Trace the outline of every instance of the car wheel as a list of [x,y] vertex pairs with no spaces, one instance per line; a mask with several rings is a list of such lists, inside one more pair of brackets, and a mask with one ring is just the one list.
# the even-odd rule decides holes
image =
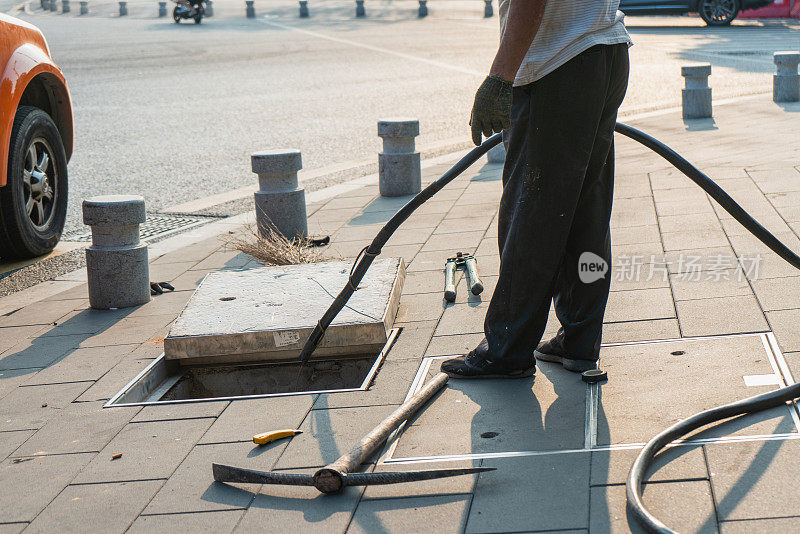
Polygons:
[[740,10],[737,0],[701,0],[699,7],[699,13],[702,19],[710,26],[721,26],[730,25],[732,21],[736,18]]
[[176,24],[179,24],[180,22],[180,16],[178,11],[178,7],[176,6],[173,11],[173,19]]
[[68,187],[66,154],[59,132],[49,115],[36,107],[22,106],[16,111],[11,134],[6,185],[0,188],[0,256],[4,259],[24,259],[48,253],[55,247],[61,236],[66,218]]

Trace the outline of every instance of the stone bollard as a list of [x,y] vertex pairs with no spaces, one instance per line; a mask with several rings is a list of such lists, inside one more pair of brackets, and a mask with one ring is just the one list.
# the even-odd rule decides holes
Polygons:
[[119,16],[124,16],[128,15],[127,2],[128,1],[119,1]]
[[57,0],[50,0],[49,3],[49,10],[52,12],[56,12],[57,10]]
[[49,9],[49,0],[40,0],[40,6],[42,10],[46,10],[45,11]]
[[86,250],[86,266],[90,307],[98,309],[121,308],[140,305],[150,301],[150,289],[147,245],[139,241],[139,225],[145,221],[145,201],[140,195],[109,195],[94,197],[83,201],[83,222],[91,227],[92,243]]
[[379,155],[379,190],[381,196],[390,197],[412,195],[421,191],[421,168],[420,153],[415,151],[415,143],[414,139],[419,133],[419,121],[415,119],[388,119],[378,121],[378,136],[383,139],[383,151]]
[[213,1],[211,0],[207,0],[204,15],[206,17],[212,17],[214,16],[214,12]]
[[89,13],[88,4],[88,0],[80,0],[80,12],[79,10],[80,15],[85,15]]
[[489,163],[505,163],[506,152],[504,144],[502,142],[487,152],[487,159]]
[[428,15],[427,0],[419,0],[419,4],[418,15],[419,18],[423,18],[427,16]]
[[246,17],[249,18],[255,18],[254,0],[247,0],[245,1],[246,7]]
[[158,18],[162,18],[167,16],[167,12],[166,1],[159,1],[158,4],[159,4],[158,11]]
[[773,78],[773,99],[776,103],[800,101],[800,75],[798,75],[798,65],[800,62],[800,52],[796,51],[779,51],[774,53],[773,59],[777,67],[777,72]]
[[308,18],[309,16],[308,1],[306,0],[299,0],[299,17],[302,18]]
[[364,17],[366,16],[364,4],[364,0],[356,0],[356,17]]
[[484,16],[485,18],[489,18],[493,16],[493,9],[492,5],[491,0],[484,0],[485,2]]
[[711,89],[708,85],[708,78],[711,73],[711,64],[704,64],[695,66],[685,66],[681,68],[681,73],[685,80],[685,87],[682,91],[682,115],[684,119],[701,118],[708,118],[712,117],[712,94]]
[[70,4],[70,0],[62,0],[62,13],[68,13],[71,11]]
[[261,237],[267,237],[266,230],[272,226],[287,238],[307,237],[308,233],[304,189],[298,186],[297,172],[302,168],[301,153],[296,150],[275,150],[251,155],[252,171],[259,176],[259,190],[255,194],[256,222]]

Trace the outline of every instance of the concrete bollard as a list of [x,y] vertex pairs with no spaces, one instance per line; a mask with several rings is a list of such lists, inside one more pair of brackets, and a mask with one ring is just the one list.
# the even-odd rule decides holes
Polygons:
[[418,15],[419,18],[423,18],[427,16],[428,15],[427,0],[419,0],[419,4]]
[[800,75],[798,75],[798,64],[800,64],[800,52],[796,51],[779,51],[774,53],[773,59],[777,67],[777,72],[773,78],[773,99],[775,103],[790,102],[796,102],[800,101]]
[[167,10],[166,1],[159,1],[158,4],[159,4],[158,11],[158,18],[162,18],[167,16]]
[[708,118],[712,117],[712,94],[711,89],[708,85],[708,78],[711,73],[711,64],[702,64],[704,65],[688,66],[681,67],[681,73],[685,80],[685,87],[682,91],[682,115],[684,119],[699,118]]
[[246,17],[249,18],[255,18],[254,0],[247,0],[245,1],[246,7]]
[[57,10],[57,0],[50,0],[49,3],[49,10],[52,12],[56,12]]
[[493,9],[492,5],[491,0],[484,0],[485,2],[484,16],[485,18],[489,18],[493,16]]
[[62,13],[68,13],[71,11],[70,4],[70,0],[62,0]]
[[415,151],[415,138],[419,133],[419,121],[415,119],[387,119],[378,121],[378,136],[383,139],[383,151],[379,155],[379,190],[381,196],[390,197],[412,195],[421,191],[421,166],[420,153]]
[[364,0],[356,0],[356,17],[364,17],[366,16],[364,4]]
[[206,17],[213,17],[214,15],[214,10],[213,1],[211,0],[207,0],[204,15]]
[[83,201],[83,222],[91,227],[92,243],[86,250],[86,266],[90,307],[97,309],[122,308],[144,304],[150,301],[149,271],[147,245],[139,241],[139,225],[145,221],[145,201],[140,195],[109,195],[94,197]]
[[46,10],[45,11],[49,9],[49,0],[40,0],[40,6],[42,10]]
[[89,13],[88,5],[88,1],[86,0],[80,0],[80,12],[79,10],[80,15],[85,15]]
[[308,18],[309,16],[308,1],[306,0],[299,0],[299,17],[302,18]]
[[490,163],[505,163],[506,152],[505,147],[503,143],[499,143],[499,144],[487,152],[487,161]]
[[252,171],[259,176],[259,190],[255,194],[256,217],[258,230],[262,237],[267,237],[266,230],[272,226],[287,238],[307,237],[308,233],[304,189],[298,186],[297,172],[302,168],[301,153],[296,150],[274,150],[251,155]]
[[119,1],[119,16],[128,16],[127,1]]

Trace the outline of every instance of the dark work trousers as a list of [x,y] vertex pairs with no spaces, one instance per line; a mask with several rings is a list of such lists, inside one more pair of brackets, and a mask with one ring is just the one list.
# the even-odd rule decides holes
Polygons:
[[[499,279],[487,312],[484,325],[489,359],[511,368],[528,367],[545,328],[552,299],[563,330],[559,334],[567,358],[597,361],[601,340],[602,323],[609,292],[611,263],[610,222],[614,172],[613,132],[618,109],[626,93],[629,67],[627,44],[593,46],[540,80],[513,89],[513,100],[500,206],[498,235],[500,258]],[[603,259],[607,265],[605,276],[590,283],[583,283],[579,277],[579,259],[587,251]]]

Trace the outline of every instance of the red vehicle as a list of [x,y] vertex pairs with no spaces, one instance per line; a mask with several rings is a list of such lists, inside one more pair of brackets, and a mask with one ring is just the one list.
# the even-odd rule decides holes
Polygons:
[[67,164],[72,154],[73,142],[73,118],[71,98],[62,70],[53,62],[45,37],[34,25],[0,13],[0,159],[0,256],[3,260],[28,258],[47,253],[55,247],[61,236],[66,217],[68,189]]

